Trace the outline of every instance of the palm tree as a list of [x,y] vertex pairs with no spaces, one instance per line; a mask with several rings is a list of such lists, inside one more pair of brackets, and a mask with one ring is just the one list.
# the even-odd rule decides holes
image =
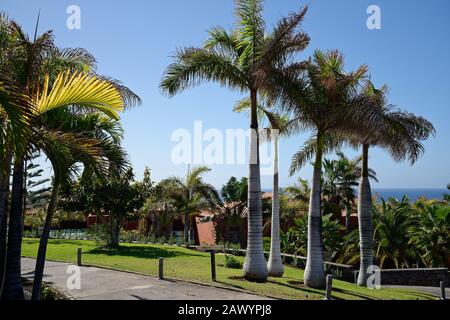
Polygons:
[[[11,71],[11,78],[21,95],[25,96],[27,104],[32,107],[26,110],[30,116],[29,127],[34,128],[42,128],[42,118],[46,113],[59,108],[72,108],[81,112],[89,112],[93,110],[98,110],[113,118],[118,119],[118,113],[124,109],[125,102],[138,99],[137,97],[119,83],[86,71],[90,68],[85,63],[94,61],[82,50],[71,51],[58,51],[53,44],[53,37],[51,32],[47,32],[31,41],[18,25],[13,22],[11,27],[18,42],[14,43],[18,53],[14,55],[15,65],[20,65],[21,67]],[[22,234],[22,220],[24,185],[25,153],[15,153],[8,234],[8,245],[6,257],[5,277],[2,289],[2,298],[9,299],[23,299],[23,293],[20,275],[21,270],[20,265]],[[30,132],[22,137],[25,148],[31,148],[33,144],[39,144],[39,141],[32,140],[39,136]]]
[[409,243],[417,247],[421,252],[421,258],[424,264],[428,267],[445,267],[450,253],[450,206],[438,204],[426,204],[420,209],[416,209],[416,214],[413,218],[414,222],[410,232],[412,236],[411,237]]
[[215,188],[211,185],[204,182],[202,176],[211,170],[207,167],[203,166],[199,166],[192,169],[189,168],[186,178],[182,179],[178,177],[174,177],[163,180],[162,183],[167,184],[172,186],[171,193],[177,204],[177,206],[184,214],[184,240],[187,246],[190,242],[191,216],[197,213],[203,209],[214,207],[214,203],[218,202],[219,196]]
[[374,231],[375,241],[377,245],[376,252],[381,268],[384,266],[386,261],[393,263],[396,269],[404,266],[409,267],[409,258],[416,258],[414,248],[410,243],[409,230],[413,224],[411,217],[411,213],[412,209],[407,198],[403,198],[401,201],[391,200],[387,202],[383,199],[381,205],[373,207],[374,220],[376,227]]
[[[281,277],[284,273],[284,266],[281,258],[280,237],[280,210],[279,187],[279,136],[282,135],[286,136],[290,134],[291,129],[290,125],[290,121],[287,115],[281,115],[275,112],[269,110],[269,108],[258,104],[258,113],[262,116],[259,118],[265,117],[270,124],[270,128],[266,129],[267,140],[272,140],[273,144],[273,183],[272,206],[271,235],[271,243],[268,267],[269,276],[276,277]],[[244,99],[237,104],[235,108],[235,112],[241,112],[249,110],[251,107],[250,99]]]
[[[65,110],[58,110],[54,113],[47,116],[46,129],[42,134],[44,136],[39,139],[42,143],[41,147],[51,162],[54,172],[52,191],[38,250],[33,286],[32,299],[39,300],[44,269],[47,245],[51,226],[56,209],[61,185],[70,180],[72,175],[78,171],[77,162],[82,163],[84,169],[101,176],[106,176],[111,167],[123,169],[126,160],[126,156],[117,143],[122,138],[122,130],[118,122],[110,119],[98,113],[83,115],[75,115]],[[50,133],[48,129],[56,130]]]
[[[346,209],[346,229],[348,233],[350,230],[350,217],[353,205],[356,199],[356,195],[354,189],[358,184],[358,180],[360,179],[362,170],[361,166],[362,158],[358,157],[352,160],[347,158],[340,150],[337,154],[337,159],[330,160],[326,158],[323,163],[324,170],[323,177],[323,196],[326,200],[324,206],[325,211],[329,210],[335,215],[335,219],[340,219],[342,210]],[[369,168],[369,177],[377,182],[376,173],[374,170]]]
[[2,125],[2,130],[0,130],[0,223],[0,289],[3,282],[6,255],[8,210],[9,206],[10,182],[11,170],[13,158],[13,153],[20,154],[23,150],[23,138],[28,130],[28,118],[23,106],[27,106],[27,101],[24,96],[17,94],[16,88],[7,84],[7,81],[0,81],[0,121]]
[[[226,87],[243,92],[249,92],[251,101],[250,124],[251,133],[250,148],[249,179],[249,192],[248,239],[247,252],[243,272],[246,279],[256,281],[265,281],[268,275],[266,263],[264,258],[262,232],[262,206],[260,176],[259,144],[257,110],[258,94],[262,91],[269,88],[273,79],[279,74],[278,70],[298,52],[302,51],[309,44],[309,37],[298,28],[306,13],[307,8],[282,19],[269,35],[265,35],[265,27],[262,15],[263,9],[263,0],[236,0],[235,13],[238,19],[235,30],[229,32],[221,27],[214,27],[209,32],[209,37],[203,47],[197,48],[186,48],[178,51],[175,56],[175,62],[168,67],[164,77],[161,82],[161,88],[171,96],[180,92],[203,81],[214,81]],[[299,69],[304,67],[303,63],[293,63],[290,69]]]
[[358,84],[367,74],[367,66],[360,66],[356,71],[349,73],[344,71],[343,56],[337,51],[330,51],[326,52],[316,51],[313,57],[313,61],[308,65],[306,75],[302,74],[295,75],[280,84],[283,105],[294,114],[300,128],[314,130],[314,135],[301,150],[294,155],[290,171],[291,176],[308,161],[315,156],[309,211],[308,234],[308,257],[305,272],[305,285],[314,288],[325,288],[325,277],[323,261],[323,252],[321,232],[321,184],[323,155],[333,149],[331,135],[344,132],[349,124],[353,123],[357,124],[363,117],[362,112],[358,112],[358,107],[364,102],[358,93]]
[[147,198],[141,210],[144,215],[145,219],[150,219],[152,223],[153,234],[158,238],[164,236],[168,240],[172,233],[173,221],[179,214],[176,205],[176,201],[173,197],[173,189],[178,188],[170,182],[164,182],[164,181],[157,184],[149,198]]
[[300,178],[298,178],[297,183],[292,184],[294,185],[289,186],[284,189],[285,193],[289,196],[290,199],[294,200],[298,200],[306,202],[309,202],[309,199],[311,191],[308,180]]
[[0,236],[0,289],[3,282],[4,271],[6,258],[7,226],[9,206],[10,184],[11,169],[13,161],[13,154],[19,154],[24,152],[24,139],[29,128],[28,123],[28,119],[30,107],[25,95],[22,94],[14,81],[13,73],[18,50],[14,50],[15,46],[15,38],[12,31],[12,24],[5,13],[0,12],[0,109],[0,121],[1,125],[0,136]]
[[360,264],[360,269],[357,282],[359,286],[366,286],[369,275],[367,272],[368,267],[373,265],[373,248],[372,205],[372,197],[370,183],[369,179],[370,173],[368,165],[369,157],[369,149],[374,146],[378,146],[386,150],[394,160],[399,161],[408,159],[413,165],[425,150],[421,142],[435,134],[435,130],[432,124],[422,117],[406,112],[395,110],[392,106],[387,104],[387,86],[377,90],[369,80],[364,89],[365,93],[370,100],[369,108],[375,112],[376,116],[372,118],[375,130],[367,132],[361,137],[357,138],[357,142],[362,146],[362,173],[359,186],[358,201],[358,211],[361,259]]

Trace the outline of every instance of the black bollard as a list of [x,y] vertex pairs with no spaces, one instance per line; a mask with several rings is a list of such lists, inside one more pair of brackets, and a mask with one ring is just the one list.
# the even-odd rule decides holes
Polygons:
[[446,300],[446,296],[445,287],[446,289],[445,283],[446,282],[442,281],[440,282],[441,294],[440,300]]
[[164,259],[163,258],[159,258],[159,280],[163,280],[164,279],[163,272]]
[[333,277],[333,275],[327,275],[326,280],[326,294],[324,300],[333,300],[331,293],[332,293]]
[[77,266],[80,266],[78,267],[82,266],[82,248],[78,248],[77,253]]
[[212,281],[215,282],[216,280],[216,270],[215,255],[215,251],[211,251],[211,271]]

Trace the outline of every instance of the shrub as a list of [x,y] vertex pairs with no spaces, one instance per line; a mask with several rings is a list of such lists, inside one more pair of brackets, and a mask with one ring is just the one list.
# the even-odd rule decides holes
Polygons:
[[57,290],[49,286],[44,283],[42,283],[41,290],[41,300],[52,300],[50,301],[58,300],[58,295],[59,295]]
[[111,241],[111,234],[110,234],[108,226],[103,224],[97,224],[88,229],[88,236],[95,241],[96,245],[99,247],[106,247]]
[[225,262],[224,264],[225,268],[234,269],[241,269],[243,266],[242,262],[233,256],[229,255],[225,255]]

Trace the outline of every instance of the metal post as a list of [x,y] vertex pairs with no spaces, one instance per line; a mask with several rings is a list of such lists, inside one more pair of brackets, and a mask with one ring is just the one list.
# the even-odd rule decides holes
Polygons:
[[333,300],[331,293],[332,293],[333,277],[333,275],[327,275],[326,280],[326,295],[324,300]]
[[82,266],[82,248],[78,248],[77,253],[77,266]]
[[211,251],[211,271],[212,281],[216,282],[216,270],[215,255],[215,251],[213,251],[215,250]]
[[446,296],[445,287],[446,289],[445,283],[446,282],[442,281],[440,283],[441,292],[441,296],[440,299],[442,300],[446,300]]
[[163,272],[164,260],[163,258],[159,258],[159,280],[163,280],[164,279]]

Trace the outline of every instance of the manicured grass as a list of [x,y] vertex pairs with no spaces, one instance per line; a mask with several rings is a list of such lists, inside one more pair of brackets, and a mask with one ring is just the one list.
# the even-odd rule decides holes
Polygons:
[[[95,243],[91,241],[65,240],[50,240],[47,252],[47,260],[67,262],[75,262],[77,249],[81,247],[83,251],[83,263],[88,265],[111,268],[120,270],[137,272],[154,276],[158,274],[158,257],[164,257],[164,272],[166,277],[176,279],[212,284],[210,270],[210,254],[175,246],[130,244],[122,244],[118,250],[109,250],[97,249]],[[241,270],[223,268],[224,256],[220,254],[216,256],[217,268],[217,284],[254,292],[258,294],[285,299],[323,299],[324,291],[307,288],[303,285],[303,270],[287,266],[284,278],[270,278],[266,284],[254,283],[243,280]],[[334,280],[333,297],[337,299],[394,299],[398,300],[437,299],[431,295],[411,291],[392,289],[370,290],[366,288],[362,288],[350,283]],[[37,253],[38,239],[24,239],[22,251],[23,256],[35,258]],[[242,261],[242,257],[237,257]]]

